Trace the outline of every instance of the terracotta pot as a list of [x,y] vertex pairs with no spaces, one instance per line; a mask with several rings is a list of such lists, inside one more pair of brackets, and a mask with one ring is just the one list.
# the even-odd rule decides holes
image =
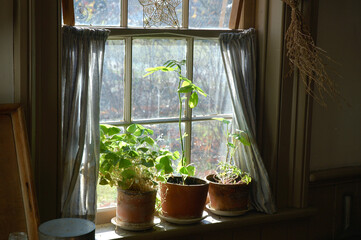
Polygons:
[[117,201],[117,205],[116,212],[117,222],[130,223],[136,223],[136,224],[140,223],[151,224],[153,223],[155,207],[156,190],[147,192],[142,192],[123,190],[120,188],[118,188]]
[[223,184],[217,183],[216,179],[214,174],[209,174],[206,178],[209,182],[209,191],[210,205],[213,209],[221,211],[229,211],[244,210],[248,208],[249,196],[250,188],[250,184],[241,183],[235,184]]
[[185,186],[181,183],[182,177],[173,177],[169,178],[167,183],[160,183],[160,194],[161,198],[162,214],[167,217],[182,219],[191,219],[198,218],[202,217],[203,211],[205,206],[209,184],[205,181],[201,179],[192,177],[187,177]]

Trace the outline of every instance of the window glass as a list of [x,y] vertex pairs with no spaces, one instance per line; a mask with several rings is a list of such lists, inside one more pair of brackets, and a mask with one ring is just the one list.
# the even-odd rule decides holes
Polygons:
[[189,0],[189,28],[215,28],[228,29],[230,16],[232,5],[232,0]]
[[116,207],[117,197],[117,188],[115,187],[111,187],[108,185],[99,185],[98,183],[97,188],[97,209],[104,208]]
[[178,117],[179,105],[177,92],[178,80],[176,73],[172,72],[156,72],[146,77],[142,77],[146,74],[145,68],[160,66],[166,61],[172,59],[180,61],[186,58],[186,39],[133,39],[132,66],[132,119],[146,119],[172,117]]
[[104,26],[120,26],[120,0],[74,0],[74,5],[75,25],[83,25]]
[[108,40],[106,43],[105,50],[103,70],[102,81],[102,85],[100,103],[100,122],[115,121],[119,121],[123,120],[123,116],[124,80],[124,64],[125,48],[125,44],[124,40]]
[[219,114],[232,114],[232,104],[229,92],[228,84],[225,72],[222,58],[219,45],[218,40],[194,40],[194,47],[193,78],[194,82],[204,90],[209,95],[206,97],[200,97],[198,105],[192,112],[193,116],[201,116]]
[[[139,2],[139,0],[128,0],[128,27],[144,27],[143,22],[143,7]],[[151,3],[146,6],[146,8],[151,11],[148,11],[152,13],[153,19],[165,17],[166,15],[159,14],[159,13],[155,11],[155,3]],[[179,23],[179,26],[182,26],[182,3],[180,0],[180,4],[174,9]],[[151,24],[151,27],[168,27],[171,25],[163,23],[160,23],[156,25]],[[168,11],[166,13],[169,11],[173,11],[173,7],[167,7]],[[150,2],[147,0],[142,0],[142,2],[146,3]],[[167,3],[167,0],[163,2]]]
[[191,156],[192,162],[196,167],[196,175],[200,177],[204,177],[211,173],[216,169],[216,165],[218,161],[224,161],[226,157],[226,125],[216,120],[209,121],[198,121],[192,123],[192,143]]

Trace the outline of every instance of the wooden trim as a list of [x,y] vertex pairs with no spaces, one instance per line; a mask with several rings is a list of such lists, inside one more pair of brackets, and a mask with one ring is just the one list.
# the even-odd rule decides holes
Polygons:
[[261,104],[263,106],[262,119],[262,155],[265,166],[268,172],[273,195],[275,196],[278,208],[280,207],[278,193],[286,190],[282,189],[278,189],[277,182],[284,181],[288,179],[283,176],[288,173],[279,172],[278,166],[283,166],[283,162],[278,157],[279,132],[280,96],[280,87],[282,76],[281,68],[282,64],[282,53],[280,50],[283,46],[283,5],[281,1],[269,1],[268,5],[267,30],[265,38],[267,38],[264,65],[264,78],[263,83],[264,95]]
[[351,167],[346,167],[330,169],[315,171],[311,172],[309,179],[310,182],[315,183],[323,181],[330,181],[338,179],[355,178],[361,178],[361,166],[355,166]]
[[183,0],[182,3],[182,12],[183,10],[182,19],[182,24],[180,24],[180,27],[183,28],[188,28],[189,26],[189,0]]
[[[16,159],[10,159],[12,160],[17,160],[18,172],[12,172],[12,177],[16,178],[19,177],[20,181],[19,191],[21,191],[20,195],[23,203],[23,208],[16,210],[20,211],[24,211],[24,215],[26,223],[26,230],[29,240],[34,240],[38,239],[38,228],[39,222],[38,209],[35,192],[35,187],[32,175],[31,164],[30,160],[31,160],[28,140],[24,115],[23,110],[19,104],[8,104],[6,105],[0,105],[0,115],[7,115],[11,120],[11,125],[12,139],[14,143],[12,151],[16,152]],[[20,217],[22,212],[17,212],[14,217]],[[19,227],[23,224],[22,220],[17,226]],[[10,201],[16,201],[16,199],[7,199]],[[12,209],[10,209],[10,212],[4,212],[7,213],[11,213]],[[13,217],[12,215],[7,217]]]
[[238,28],[241,29],[255,28],[255,16],[256,4],[256,0],[243,0],[243,5],[240,17],[240,20]]
[[95,223],[96,225],[110,223],[112,218],[116,216],[116,207],[111,207],[113,208],[99,209],[98,208],[96,215],[96,219]]
[[240,23],[242,10],[243,6],[243,1],[245,0],[233,0],[232,8],[229,23],[229,28],[232,29],[238,29]]
[[33,127],[34,135],[34,143],[33,153],[35,164],[35,180],[37,188],[37,193],[39,205],[40,220],[42,222],[59,217],[60,199],[60,189],[61,179],[58,179],[59,175],[58,171],[60,164],[59,160],[60,148],[60,127],[59,122],[61,118],[59,106],[61,102],[59,92],[61,72],[60,73],[61,58],[60,54],[61,48],[61,1],[38,0],[34,2],[34,33],[36,40],[34,46],[34,69],[35,89],[32,94],[33,99],[34,115],[36,119]]
[[75,24],[74,8],[74,4],[73,0],[62,0],[63,18],[64,24],[70,26],[74,26]]
[[[218,38],[221,33],[237,32],[241,31],[237,29],[232,30],[224,29],[180,29],[181,30],[173,29],[155,29],[133,28],[121,28],[105,27],[110,30],[110,35],[108,39],[113,39],[119,37],[150,37],[154,38],[159,37],[178,37],[176,36],[185,37],[214,38]],[[92,27],[95,28],[100,28],[98,27]]]

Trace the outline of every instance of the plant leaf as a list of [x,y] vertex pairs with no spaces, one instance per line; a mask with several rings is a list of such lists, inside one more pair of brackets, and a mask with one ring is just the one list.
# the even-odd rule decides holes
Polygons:
[[134,177],[135,175],[136,177],[136,173],[135,171],[130,169],[127,169],[125,170],[121,173],[122,177],[126,178],[124,179],[129,179]]
[[132,164],[130,160],[126,159],[120,159],[118,166],[120,168],[127,168],[131,166]]
[[182,87],[178,89],[178,92],[181,93],[187,93],[192,91],[193,89],[193,85],[188,85],[183,87]]
[[191,95],[189,102],[190,109],[191,108],[195,108],[197,106],[198,102],[198,96],[197,92],[193,92]]
[[193,165],[190,165],[186,166],[188,174],[188,176],[194,176],[195,174],[195,167]]
[[126,130],[128,131],[126,132],[133,133],[137,130],[137,125],[135,124],[130,124],[132,125],[128,126]]

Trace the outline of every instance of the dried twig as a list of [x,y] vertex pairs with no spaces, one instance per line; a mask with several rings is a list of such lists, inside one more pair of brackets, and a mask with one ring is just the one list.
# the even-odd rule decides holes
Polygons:
[[286,47],[291,69],[298,68],[300,76],[306,88],[306,92],[318,102],[322,106],[326,106],[325,95],[327,95],[334,100],[338,100],[340,98],[340,94],[334,81],[329,76],[322,61],[321,56],[326,56],[326,58],[331,59],[327,56],[326,52],[316,46],[308,29],[304,22],[303,16],[297,7],[297,0],[282,0],[292,9],[291,16],[291,22],[287,30],[285,37]]

